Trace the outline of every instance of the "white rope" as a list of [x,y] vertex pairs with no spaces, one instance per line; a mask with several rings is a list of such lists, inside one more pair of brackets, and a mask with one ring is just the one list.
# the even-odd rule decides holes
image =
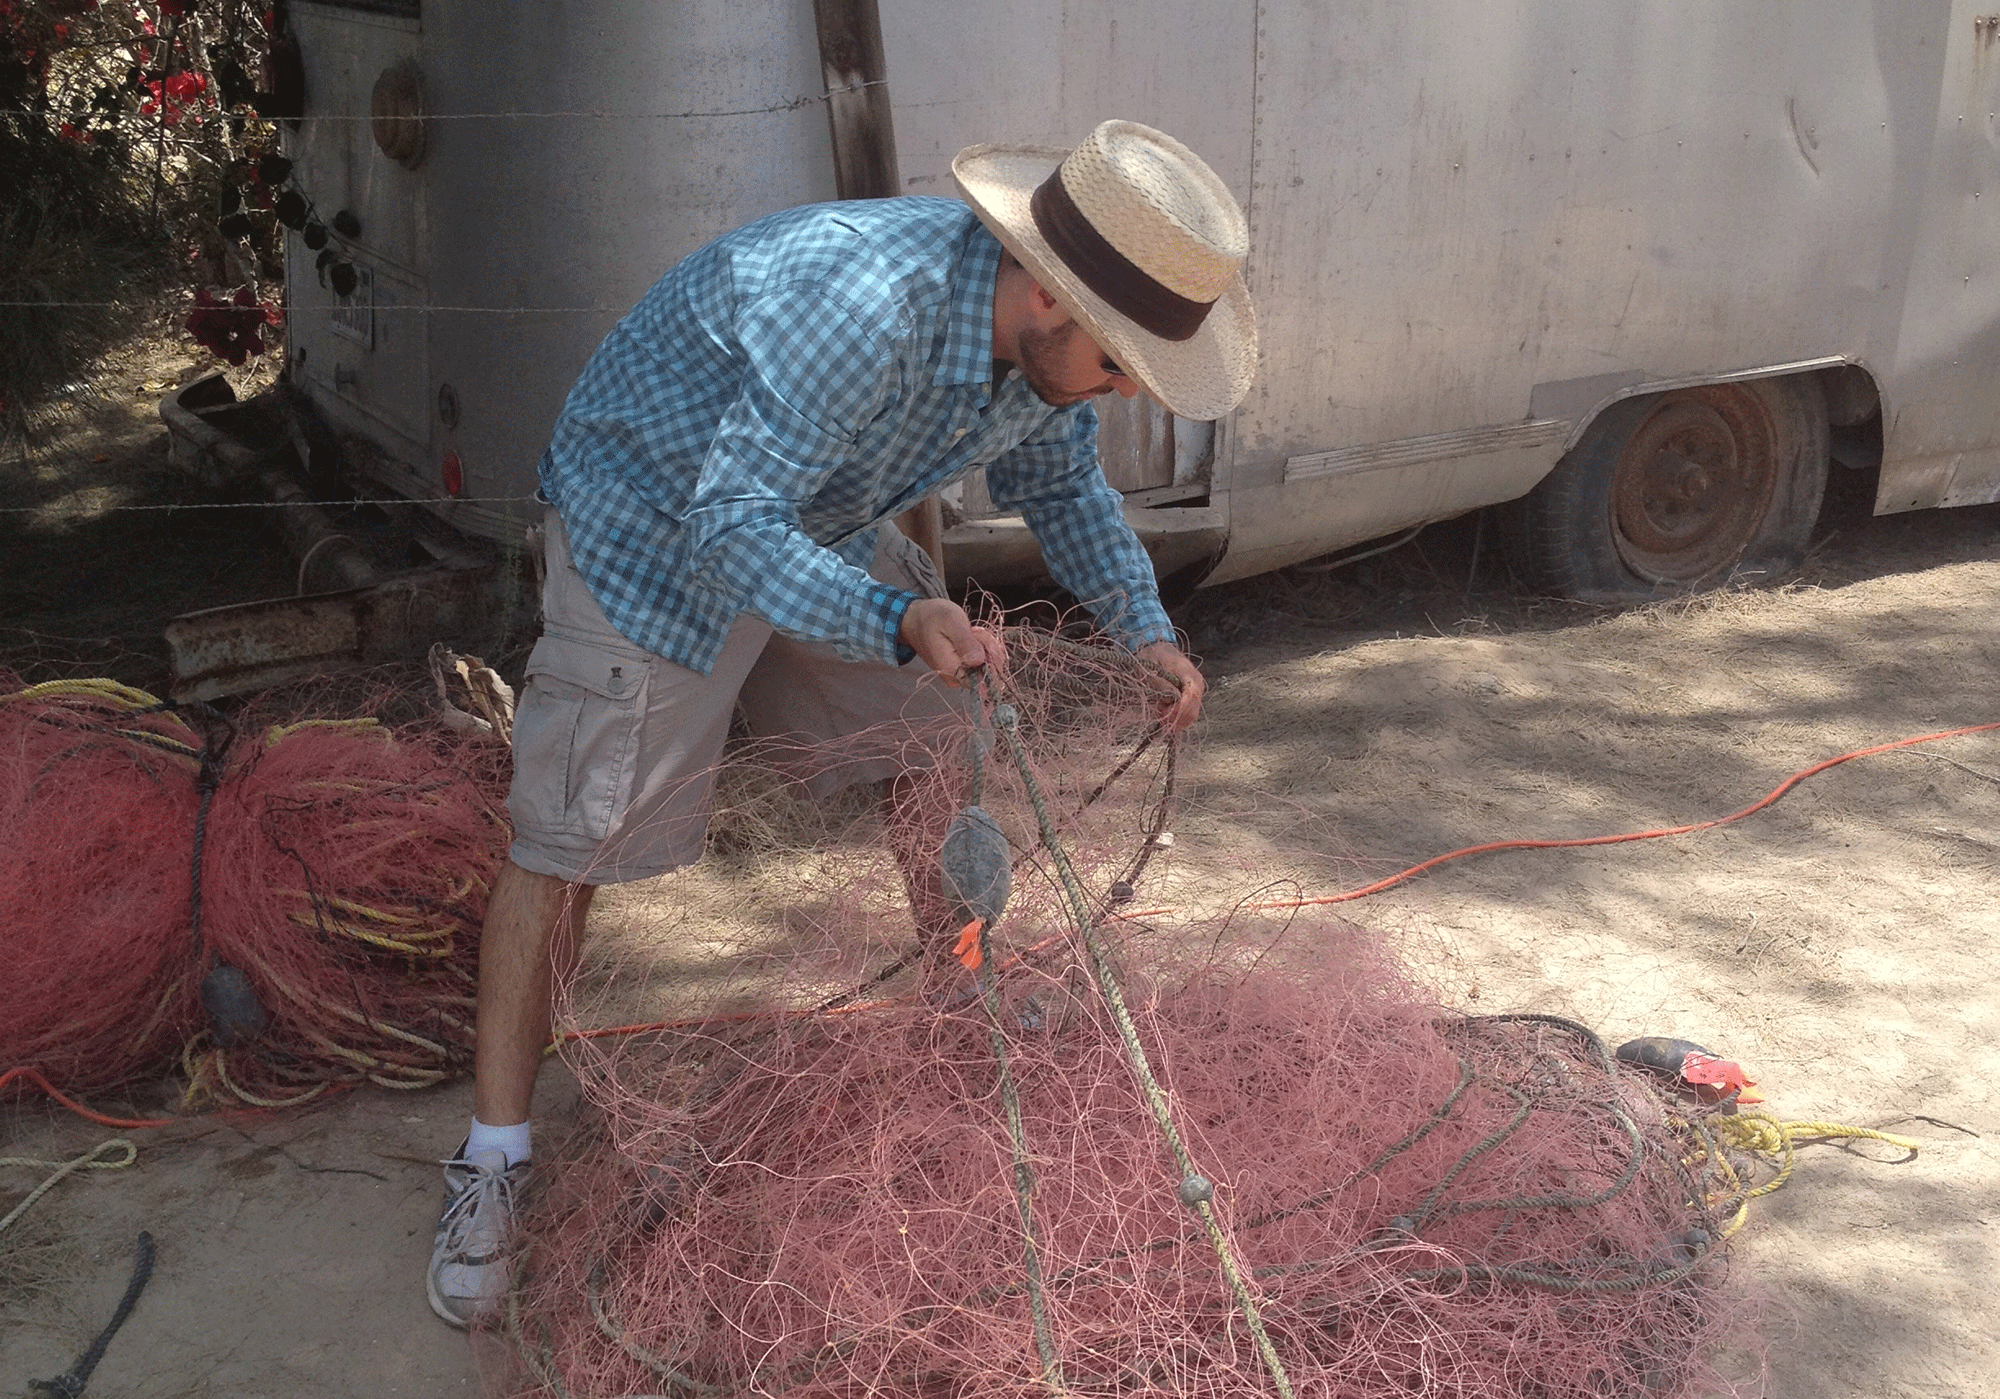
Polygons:
[[[83,1155],[65,1163],[21,1157],[0,1157],[0,1167],[55,1169],[0,1221],[0,1233],[4,1231],[23,1215],[37,1200],[70,1174],[79,1170],[114,1170],[130,1166],[137,1159],[138,1149],[128,1138],[108,1139]],[[124,1153],[118,1159],[98,1159],[112,1149]]]

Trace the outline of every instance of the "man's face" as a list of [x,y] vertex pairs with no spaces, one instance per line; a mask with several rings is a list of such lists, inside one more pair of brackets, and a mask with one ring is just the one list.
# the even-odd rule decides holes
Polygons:
[[1128,399],[1139,393],[1139,385],[1071,319],[1051,331],[1030,327],[1021,331],[1018,342],[1019,368],[1034,392],[1050,406],[1063,407],[1115,391]]

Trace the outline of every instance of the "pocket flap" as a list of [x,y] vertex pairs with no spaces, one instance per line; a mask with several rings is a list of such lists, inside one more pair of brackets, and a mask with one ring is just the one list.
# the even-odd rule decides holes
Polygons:
[[649,660],[643,653],[614,651],[603,646],[545,632],[532,650],[525,672],[528,679],[542,678],[615,700],[626,700],[637,694],[644,681]]

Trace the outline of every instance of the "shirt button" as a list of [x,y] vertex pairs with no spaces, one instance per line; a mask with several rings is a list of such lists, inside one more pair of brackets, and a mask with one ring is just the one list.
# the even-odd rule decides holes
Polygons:
[[968,429],[960,428],[955,431],[953,435],[955,440],[961,439],[967,435]]

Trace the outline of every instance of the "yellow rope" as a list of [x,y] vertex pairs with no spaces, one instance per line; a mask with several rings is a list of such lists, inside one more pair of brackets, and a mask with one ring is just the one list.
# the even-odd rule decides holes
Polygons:
[[1784,1187],[1796,1165],[1796,1146],[1802,1142],[1849,1139],[1882,1141],[1916,1157],[1922,1145],[1914,1139],[1864,1128],[1816,1120],[1782,1121],[1763,1113],[1742,1112],[1712,1119],[1710,1125],[1725,1145],[1756,1156],[1776,1168],[1772,1179],[1754,1188],[1742,1189],[1738,1174],[1725,1159],[1716,1161],[1718,1172],[1730,1186],[1731,1195],[1741,1189],[1741,1201],[1729,1222],[1722,1229],[1724,1238],[1736,1233],[1747,1220],[1749,1201]]
[[287,725],[273,726],[266,732],[266,748],[274,747],[285,738],[302,730],[314,728],[326,728],[368,732],[393,741],[393,736],[373,718],[353,719],[306,719]]
[[[287,921],[304,929],[337,933],[359,942],[408,957],[440,959],[455,955],[455,938],[467,934],[467,928],[457,921],[396,935],[379,933],[331,914],[319,915],[309,907],[303,910],[289,910],[286,914]],[[414,921],[397,918],[380,910],[362,910],[354,907],[355,914],[399,922]]]
[[76,697],[95,699],[115,706],[133,710],[157,708],[162,704],[156,697],[142,690],[108,679],[72,679],[43,682],[0,696],[0,702],[27,701]]
[[[195,734],[179,716],[167,711],[161,701],[149,693],[112,680],[87,678],[44,682],[0,695],[0,703],[44,701],[71,711],[86,707],[64,701],[87,701],[100,707],[139,713],[157,710],[159,719],[193,739]],[[103,731],[146,747],[165,748],[181,757],[198,761],[202,747],[196,742],[182,742],[158,730],[109,727]]]
[[[368,1049],[341,1044],[307,1027],[294,1027],[323,1059],[323,1080],[294,1095],[252,1093],[230,1070],[231,1057],[199,1032],[181,1044],[181,1062],[188,1079],[185,1107],[215,1098],[266,1107],[290,1107],[317,1097],[333,1083],[363,1078],[398,1089],[428,1086],[460,1072],[464,1051],[351,1008],[309,997],[260,962],[254,970],[282,1001],[327,1013],[380,1039]],[[448,898],[379,905],[295,888],[275,891],[297,905],[283,914],[294,925],[445,970],[469,986],[474,978],[455,960],[475,933],[470,922],[451,908],[489,885],[474,871],[450,877]],[[0,694],[0,703],[38,703],[91,731],[198,764],[208,744],[171,708],[146,691],[104,677],[49,681]],[[402,805],[402,813],[351,820],[339,829],[358,860],[392,861],[429,834],[425,818],[454,784],[435,777],[411,785],[361,777],[301,779],[292,788],[303,796],[341,800],[394,795]],[[395,745],[395,733],[376,719],[309,719],[269,727],[262,737],[266,751],[308,730],[329,730]],[[145,1019],[144,1034],[155,1033],[184,983],[178,977]],[[434,1007],[436,1022],[470,1041],[472,1031],[463,1017]],[[453,1007],[471,1008],[466,997],[447,997]],[[490,824],[505,829],[491,809],[482,812]]]

